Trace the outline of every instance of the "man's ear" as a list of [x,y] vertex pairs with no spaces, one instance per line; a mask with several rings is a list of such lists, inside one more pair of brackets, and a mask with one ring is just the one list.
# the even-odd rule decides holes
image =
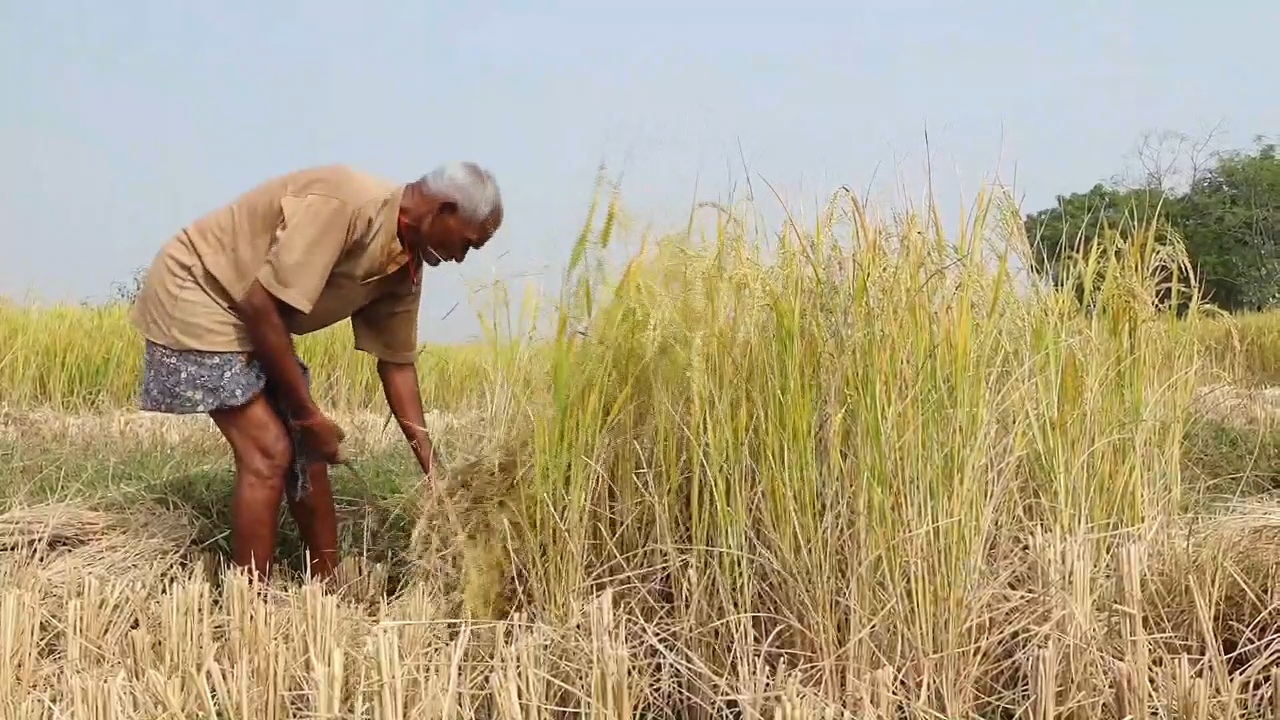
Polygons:
[[458,210],[457,202],[445,200],[438,205],[438,212],[445,214],[455,214]]

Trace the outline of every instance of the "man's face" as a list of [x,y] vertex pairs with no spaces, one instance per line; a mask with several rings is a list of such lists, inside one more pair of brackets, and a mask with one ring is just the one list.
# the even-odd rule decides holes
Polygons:
[[413,246],[425,264],[434,267],[445,261],[461,263],[470,251],[485,246],[501,223],[502,215],[500,211],[481,222],[469,222],[460,215],[452,203],[444,203],[437,212],[412,229],[413,237]]

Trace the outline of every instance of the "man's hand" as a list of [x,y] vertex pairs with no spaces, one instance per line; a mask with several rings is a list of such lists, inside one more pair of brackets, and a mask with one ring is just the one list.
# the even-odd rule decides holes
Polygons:
[[294,424],[298,427],[302,441],[308,449],[317,455],[329,465],[339,464],[346,459],[342,456],[340,445],[345,436],[344,431],[334,422],[318,410],[311,416],[294,420]]
[[330,465],[341,461],[340,446],[344,436],[342,430],[331,420],[322,413],[311,397],[305,378],[294,354],[292,341],[277,305],[278,301],[258,281],[254,281],[247,293],[237,304],[238,313],[246,328],[256,357],[270,380],[280,389],[282,399],[301,432],[304,443]]
[[433,482],[435,477],[433,444],[425,428],[425,421],[415,364],[409,363],[393,363],[379,360],[377,368],[388,405],[410,445],[426,477]]

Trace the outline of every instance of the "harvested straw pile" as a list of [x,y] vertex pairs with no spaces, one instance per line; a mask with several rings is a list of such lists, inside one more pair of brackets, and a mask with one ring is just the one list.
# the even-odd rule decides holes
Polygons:
[[18,575],[38,568],[41,586],[62,586],[86,576],[117,578],[134,576],[139,568],[168,568],[176,572],[182,569],[194,532],[182,514],[153,507],[140,507],[128,513],[113,513],[73,503],[56,503],[13,508],[0,516],[0,576],[12,580]]
[[1272,428],[1280,417],[1280,388],[1245,388],[1223,383],[1202,385],[1197,389],[1195,409],[1205,417],[1216,421],[1239,426]]
[[0,552],[31,552],[44,554],[107,547],[132,547],[138,552],[161,550],[164,555],[183,550],[192,537],[192,531],[182,514],[153,507],[141,507],[127,513],[109,512],[74,502],[62,502],[13,508],[0,515]]
[[0,515],[0,552],[10,552],[41,548],[57,548],[69,546],[81,546],[107,534],[120,526],[117,518],[103,512],[91,510],[72,503],[61,503],[32,507],[20,507]]

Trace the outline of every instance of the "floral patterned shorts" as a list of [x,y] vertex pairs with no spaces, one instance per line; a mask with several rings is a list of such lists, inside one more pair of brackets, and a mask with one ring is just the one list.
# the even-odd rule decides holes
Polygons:
[[[202,413],[242,406],[260,393],[264,395],[290,435],[293,451],[286,491],[292,500],[303,498],[309,489],[306,467],[309,461],[297,429],[279,396],[259,362],[243,352],[209,352],[173,349],[148,341],[145,346],[141,388],[140,410],[180,415]],[[298,358],[305,380],[310,383],[309,368]]]

